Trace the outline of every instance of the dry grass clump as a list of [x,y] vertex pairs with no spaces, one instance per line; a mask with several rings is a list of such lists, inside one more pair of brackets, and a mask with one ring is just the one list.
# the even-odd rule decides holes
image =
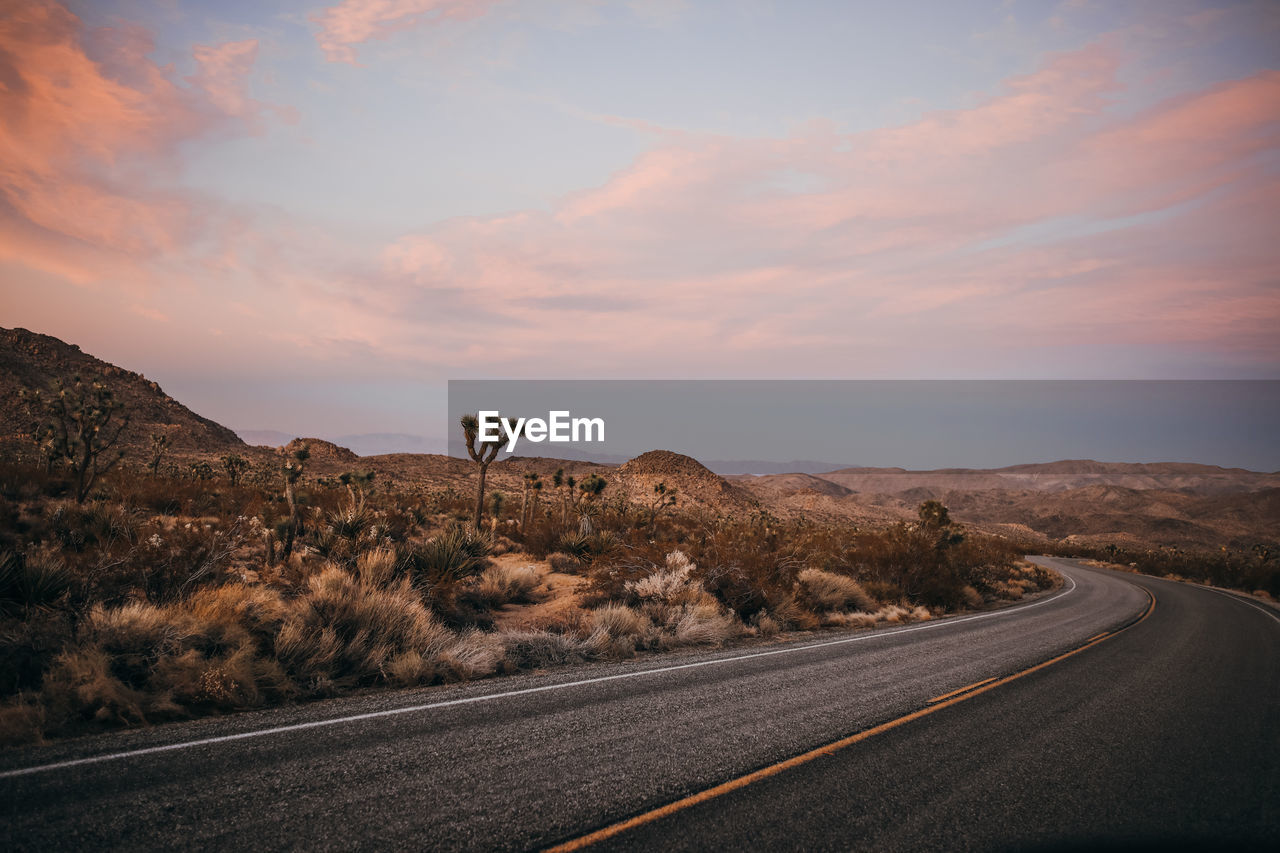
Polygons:
[[583,561],[577,557],[558,551],[549,554],[546,559],[552,570],[564,573],[573,573],[583,567]]
[[[337,566],[328,566],[309,580],[307,589],[294,603],[275,640],[275,653],[291,674],[305,686],[325,692],[333,686],[351,686],[376,682],[398,655],[412,652],[429,661],[440,660],[454,642],[454,634],[431,614],[407,579],[386,587],[369,586]],[[420,681],[443,677],[444,671],[432,671],[430,678],[423,674]]]
[[476,588],[477,594],[493,609],[509,603],[530,603],[535,601],[535,593],[544,580],[544,573],[533,565],[518,566],[492,565],[480,575]]
[[595,658],[598,654],[598,645],[590,640],[568,634],[543,630],[517,630],[502,633],[501,639],[508,662],[515,667],[538,669],[572,663],[580,663]]
[[903,624],[913,622],[926,621],[933,618],[931,611],[924,606],[906,607],[892,603],[872,612],[831,612],[823,615],[822,624],[826,626],[853,628],[869,628],[881,624]]
[[362,583],[372,587],[380,587],[388,585],[399,575],[399,563],[396,552],[392,548],[381,547],[366,551],[359,555],[355,562],[355,573]]
[[805,607],[791,593],[774,597],[771,605],[759,611],[755,618],[759,620],[767,617],[773,621],[780,630],[789,631],[811,630],[819,626],[819,620],[809,609]]
[[799,572],[797,579],[798,597],[801,603],[818,612],[829,611],[842,611],[850,609],[862,611],[874,610],[875,603],[858,582],[850,577],[814,568],[809,568]]
[[233,585],[216,591],[210,590],[191,605],[155,605],[137,601],[118,608],[93,607],[78,631],[75,644],[58,656],[45,678],[39,695],[46,710],[45,727],[56,730],[77,724],[138,724],[188,716],[199,708],[230,709],[255,707],[296,693],[282,666],[272,657],[263,653],[258,637],[270,632],[280,615],[278,598]]

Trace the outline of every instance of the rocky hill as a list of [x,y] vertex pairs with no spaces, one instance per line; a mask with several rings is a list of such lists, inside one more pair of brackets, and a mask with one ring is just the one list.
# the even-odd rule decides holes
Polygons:
[[627,494],[635,501],[647,502],[653,497],[655,485],[662,483],[679,491],[679,506],[695,505],[726,513],[748,511],[759,505],[759,501],[747,490],[715,474],[693,458],[669,451],[655,450],[640,455],[618,467],[616,474]]
[[215,455],[247,450],[245,443],[231,430],[196,414],[164,392],[158,384],[141,375],[98,359],[57,338],[20,329],[0,329],[0,443],[8,452],[27,451],[31,447],[28,436],[34,421],[20,395],[21,391],[47,390],[55,379],[69,380],[76,375],[105,382],[124,405],[131,419],[121,442],[125,447],[144,455],[152,434],[167,434],[173,454]]

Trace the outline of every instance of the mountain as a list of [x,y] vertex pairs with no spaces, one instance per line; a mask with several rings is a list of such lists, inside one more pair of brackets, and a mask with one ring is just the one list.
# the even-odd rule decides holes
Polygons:
[[1229,494],[1280,486],[1280,473],[1262,473],[1239,469],[1189,463],[1107,463],[1090,460],[1066,460],[1052,463],[1019,465],[996,469],[945,469],[916,471],[899,468],[849,468],[816,474],[821,478],[860,494],[898,494],[914,489],[926,489],[936,493],[950,491],[1024,490],[1043,492],[1062,491],[1097,485],[1119,486],[1132,489],[1178,489],[1204,494]]
[[[362,433],[324,436],[320,439],[345,448],[362,457],[400,453],[431,454],[442,453],[444,446],[444,441],[418,435],[394,433]],[[247,444],[270,447],[283,447],[299,435],[270,429],[237,429],[237,433]]]
[[246,444],[231,430],[196,414],[165,393],[158,384],[138,374],[100,360],[57,338],[18,328],[0,330],[0,421],[3,425],[0,444],[24,451],[30,450],[29,432],[34,421],[20,397],[20,391],[46,391],[55,379],[68,380],[74,376],[103,381],[112,389],[116,398],[124,403],[131,420],[122,437],[121,447],[145,453],[153,433],[169,436],[171,453],[220,454],[247,450]]

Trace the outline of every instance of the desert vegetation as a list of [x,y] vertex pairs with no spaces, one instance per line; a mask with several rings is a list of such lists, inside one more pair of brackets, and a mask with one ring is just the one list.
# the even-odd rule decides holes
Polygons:
[[[77,464],[0,463],[0,735],[11,743],[323,697],[358,688],[433,684],[550,666],[834,626],[861,627],[933,618],[948,611],[1012,600],[1054,584],[1052,575],[1019,562],[1017,548],[1003,540],[964,532],[932,508],[916,523],[866,530],[676,504],[676,488],[664,485],[635,502],[596,472],[577,480],[557,470],[546,501],[540,476],[525,476],[518,512],[505,514],[493,491],[483,494],[489,449],[476,447],[477,491],[381,488],[370,471],[312,475],[307,444],[294,443],[266,461],[228,454],[220,464],[164,469],[155,462],[167,445],[157,439],[149,452],[97,473],[84,490]],[[532,615],[553,594],[569,604],[505,627],[502,615],[525,607]]]
[[1112,567],[1170,579],[1190,581],[1239,590],[1270,599],[1280,598],[1280,546],[1263,542],[1258,542],[1246,548],[1221,546],[1217,551],[1172,547],[1158,548],[1116,543],[1082,545],[1070,543],[1059,543],[1052,547],[1052,552],[1064,556],[1089,558]]

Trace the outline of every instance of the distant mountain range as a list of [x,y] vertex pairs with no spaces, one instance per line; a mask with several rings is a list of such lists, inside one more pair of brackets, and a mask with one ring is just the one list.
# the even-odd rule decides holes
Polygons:
[[[426,453],[443,454],[445,444],[443,440],[416,435],[396,433],[361,433],[363,434],[323,435],[317,437],[346,448],[360,456],[369,456],[396,453]],[[247,444],[280,448],[299,435],[275,430],[252,430],[240,429],[235,431]]]

